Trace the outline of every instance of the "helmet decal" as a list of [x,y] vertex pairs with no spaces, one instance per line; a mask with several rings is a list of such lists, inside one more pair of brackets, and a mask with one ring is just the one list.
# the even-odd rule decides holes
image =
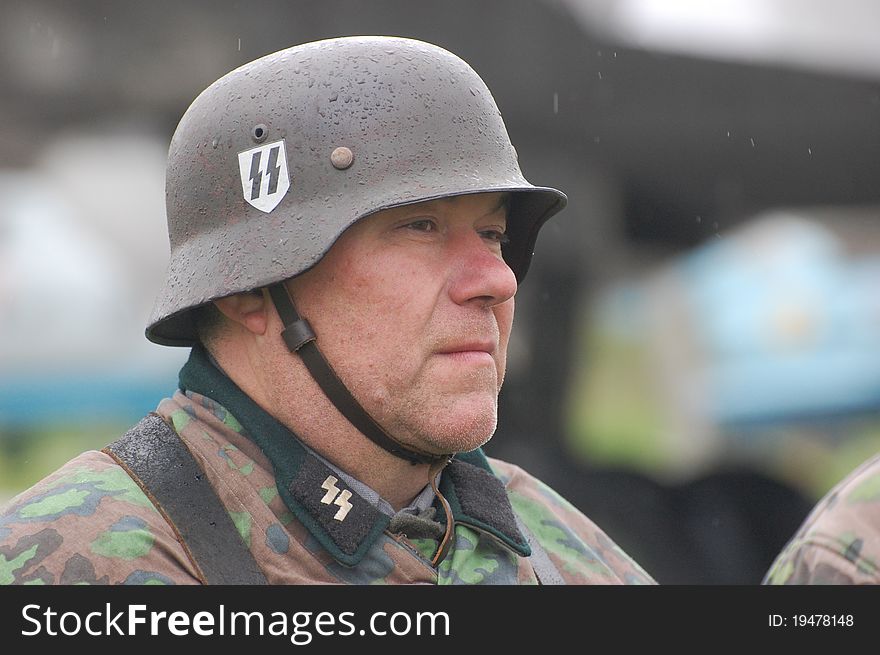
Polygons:
[[250,204],[261,211],[268,213],[275,209],[283,198],[290,186],[284,140],[283,139],[238,153],[240,175],[244,199]]

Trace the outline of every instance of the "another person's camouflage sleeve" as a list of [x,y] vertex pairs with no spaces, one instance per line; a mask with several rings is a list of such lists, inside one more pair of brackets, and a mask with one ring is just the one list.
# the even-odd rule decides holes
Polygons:
[[12,499],[0,511],[0,584],[199,584],[191,564],[169,525],[133,480],[108,455],[95,451],[89,451],[70,461],[57,471]]
[[880,584],[880,459],[879,455],[866,462],[843,480],[820,501],[770,568],[764,580],[764,584]]

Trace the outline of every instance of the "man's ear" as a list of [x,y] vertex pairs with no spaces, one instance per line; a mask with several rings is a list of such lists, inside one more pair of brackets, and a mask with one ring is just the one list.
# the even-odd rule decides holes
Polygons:
[[254,290],[214,300],[213,302],[220,312],[229,320],[243,327],[253,334],[262,336],[266,333],[268,322],[267,311],[269,307],[265,293],[261,290]]

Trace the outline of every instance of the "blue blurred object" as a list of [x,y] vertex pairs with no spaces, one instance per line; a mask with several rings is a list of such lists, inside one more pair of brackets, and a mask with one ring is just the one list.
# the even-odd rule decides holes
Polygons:
[[821,224],[785,215],[776,215],[754,223],[739,234],[715,240],[684,257],[676,266],[691,313],[692,327],[704,360],[707,399],[710,416],[720,425],[786,421],[876,410],[880,405],[880,254],[858,260],[848,257],[840,240]]
[[[143,335],[147,315],[165,263],[167,247],[161,200],[164,159],[154,138],[108,136],[72,138],[45,152],[41,167],[28,171],[0,171],[0,439],[13,433],[39,431],[50,425],[95,425],[124,424],[137,420],[175,390],[177,372],[188,354],[185,349],[167,349],[148,342]],[[89,180],[100,179],[96,172],[106,168],[106,152],[113,152],[116,164],[111,185],[105,170],[100,194],[90,194]],[[127,208],[120,219],[119,207]]]
[[67,374],[54,377],[43,376],[20,379],[0,379],[0,441],[3,429],[27,428],[36,425],[59,424],[107,424],[116,422],[123,424],[136,422],[148,412],[154,410],[162,398],[170,396],[176,390],[176,377],[150,379],[135,375],[85,375]]

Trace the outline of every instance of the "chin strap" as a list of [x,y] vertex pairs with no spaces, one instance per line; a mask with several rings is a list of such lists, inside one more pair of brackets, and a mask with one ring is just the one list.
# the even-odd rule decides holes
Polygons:
[[298,353],[312,376],[329,399],[354,427],[378,445],[390,453],[413,464],[422,463],[432,464],[449,460],[451,455],[438,455],[417,450],[402,444],[389,435],[362,407],[343,383],[317,347],[315,335],[309,323],[299,315],[284,283],[276,283],[267,288],[285,328],[282,332],[282,337],[291,353]]

